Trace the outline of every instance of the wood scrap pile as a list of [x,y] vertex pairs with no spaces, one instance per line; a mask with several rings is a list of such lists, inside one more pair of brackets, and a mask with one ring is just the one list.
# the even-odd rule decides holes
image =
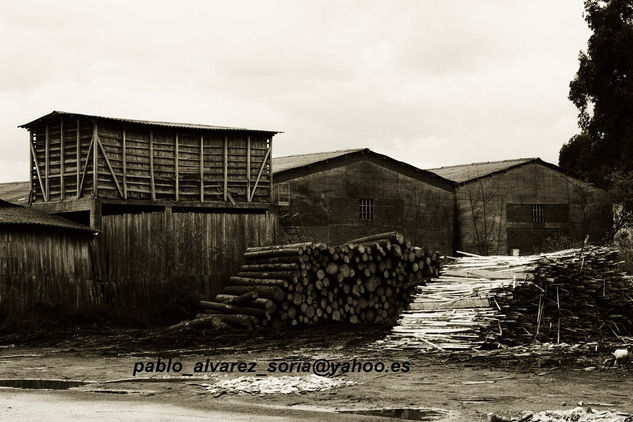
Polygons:
[[229,285],[211,300],[199,302],[202,312],[192,321],[183,322],[169,328],[200,327],[212,326],[219,329],[227,325],[246,327],[312,324],[327,320],[342,321],[352,323],[377,323],[395,320],[407,305],[415,291],[415,287],[431,277],[439,275],[439,255],[418,247],[414,247],[399,233],[391,232],[356,239],[343,245],[335,246],[312,242],[250,248],[244,253],[245,263],[238,274],[230,278]]
[[382,346],[398,349],[405,348],[451,350],[467,350],[489,345],[507,345],[528,344],[534,341],[558,343],[562,342],[573,343],[606,337],[626,336],[633,332],[633,284],[630,277],[618,270],[618,254],[616,250],[604,247],[587,247],[534,256],[515,257],[507,256],[480,256],[468,254],[446,265],[444,274],[418,289],[416,297]]

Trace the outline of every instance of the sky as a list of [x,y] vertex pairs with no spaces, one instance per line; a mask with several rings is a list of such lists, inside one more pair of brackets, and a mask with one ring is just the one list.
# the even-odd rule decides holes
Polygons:
[[128,118],[232,126],[284,131],[274,138],[274,156],[365,147],[422,168],[533,156],[557,164],[559,147],[577,132],[577,110],[567,98],[569,84],[577,70],[579,50],[584,50],[590,33],[582,17],[582,0],[565,0],[327,1],[323,0],[255,1],[30,1],[0,0],[0,177],[0,181],[28,180],[28,132],[16,127],[54,110]]

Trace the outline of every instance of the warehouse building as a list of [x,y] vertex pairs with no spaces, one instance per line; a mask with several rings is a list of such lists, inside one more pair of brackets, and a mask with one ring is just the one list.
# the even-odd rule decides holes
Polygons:
[[600,243],[611,224],[611,205],[606,202],[603,191],[564,173],[558,166],[545,162],[538,158],[525,158],[511,160],[476,163],[443,167],[428,170],[455,183],[455,200],[457,213],[456,230],[456,245],[458,250],[481,254],[538,253],[545,249],[560,248],[582,241],[587,234],[591,243]]
[[400,231],[416,245],[426,245],[445,253],[452,253],[454,244],[454,184],[445,178],[367,149],[355,149],[338,151],[273,158],[276,198],[287,234],[333,244],[339,244],[354,238],[389,231]]

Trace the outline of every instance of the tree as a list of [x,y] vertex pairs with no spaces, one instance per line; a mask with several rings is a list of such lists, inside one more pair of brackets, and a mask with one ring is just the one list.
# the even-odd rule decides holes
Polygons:
[[578,70],[570,85],[569,98],[579,110],[579,126],[582,133],[575,136],[560,149],[559,165],[565,170],[578,177],[605,187],[611,186],[610,174],[616,171],[630,173],[633,169],[633,0],[586,0],[584,17],[593,33],[588,42],[587,52],[580,52]]

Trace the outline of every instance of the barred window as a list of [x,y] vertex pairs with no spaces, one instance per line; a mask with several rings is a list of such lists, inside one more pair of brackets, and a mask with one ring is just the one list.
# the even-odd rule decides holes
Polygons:
[[533,204],[532,207],[532,222],[535,223],[542,223],[544,222],[544,218],[543,205],[541,204]]
[[374,220],[374,199],[359,199],[359,212],[361,220]]

